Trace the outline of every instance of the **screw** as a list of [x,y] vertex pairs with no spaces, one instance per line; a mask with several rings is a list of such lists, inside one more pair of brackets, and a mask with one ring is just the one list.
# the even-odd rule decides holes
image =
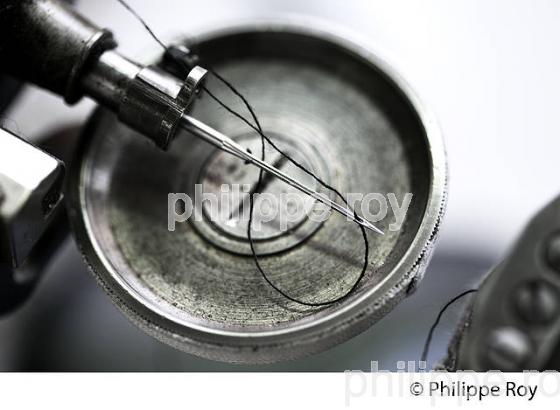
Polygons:
[[560,274],[560,234],[557,234],[551,238],[548,243],[546,255],[547,261],[550,267]]
[[525,334],[513,327],[503,327],[497,329],[490,333],[488,340],[488,348],[484,351],[486,366],[490,369],[509,371],[521,370],[523,365],[527,362],[532,353],[531,343],[529,339]]
[[517,312],[524,321],[533,324],[545,324],[553,320],[557,317],[560,310],[560,302],[557,291],[548,283],[542,280],[535,280],[522,284],[515,294],[515,305]]

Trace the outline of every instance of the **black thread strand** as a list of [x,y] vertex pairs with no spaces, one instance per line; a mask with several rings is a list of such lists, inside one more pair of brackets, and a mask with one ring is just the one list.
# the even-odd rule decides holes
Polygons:
[[167,52],[168,48],[158,37],[152,30],[145,20],[126,2],[123,0],[115,0],[118,2],[128,11],[142,24],[144,28],[159,45]]
[[476,292],[479,289],[470,289],[461,293],[450,300],[441,308],[436,319],[432,325],[430,329],[423,348],[422,354],[420,360],[426,362],[434,332],[446,310],[455,302],[459,300],[463,297],[469,294]]
[[[257,253],[254,248],[254,242],[252,238],[251,231],[254,207],[254,195],[250,195],[250,206],[249,221],[247,233],[249,242],[254,260],[257,268],[267,283],[280,294],[291,301],[304,305],[314,307],[324,306],[336,303],[345,298],[355,290],[365,275],[369,261],[369,243],[365,229],[360,223],[359,225],[364,241],[365,246],[363,267],[358,277],[351,288],[342,295],[334,299],[323,302],[308,302],[292,297],[273,283],[265,272],[260,264]],[[350,208],[349,204],[341,193],[335,188],[327,184],[314,174],[306,169],[306,168],[283,151],[263,132],[258,120],[256,120],[257,128],[245,118],[237,112],[229,107],[224,103],[207,88],[203,86],[204,91],[222,107],[245,123],[260,135],[261,139],[262,155],[264,159],[265,141],[269,143],[276,151],[296,166],[312,177],[324,187],[336,193],[346,205]],[[241,98],[244,104],[255,120],[256,116],[257,117],[254,110],[247,100],[236,90],[234,86],[221,77],[216,77],[220,80],[238,96]],[[259,173],[259,177],[255,191],[258,191],[262,181],[263,170],[261,169]],[[354,214],[358,219],[358,216],[354,210]]]
[[[263,131],[254,109],[245,97],[227,80],[213,69],[207,68],[209,72],[213,75],[221,82],[235,95],[241,100],[251,115],[256,125],[254,125],[239,113],[228,106],[219,98],[203,85],[201,88],[214,100],[231,114],[241,120],[251,128],[258,133],[261,139],[261,158],[264,162],[265,156],[265,141],[269,143],[277,152],[297,167],[309,175],[323,187],[333,192],[351,209],[350,205],[341,193],[335,188],[326,183],[313,173],[308,170],[301,164],[292,158],[278,147]],[[359,285],[366,273],[369,262],[369,243],[366,230],[361,224],[356,221],[361,231],[364,241],[365,248],[364,253],[364,263],[361,271],[358,277],[349,290],[342,295],[329,301],[321,302],[308,302],[300,300],[291,296],[274,284],[268,277],[261,265],[254,247],[254,242],[251,233],[254,209],[254,193],[250,197],[250,214],[247,232],[248,239],[256,266],[261,275],[269,285],[284,297],[294,302],[307,306],[316,307],[330,305],[338,302],[350,295]],[[117,0],[120,4],[132,14],[137,19],[156,42],[167,52],[169,51],[168,46],[160,40],[144,19],[124,0]],[[264,170],[260,169],[255,191],[258,192],[262,182]],[[175,59],[187,69],[187,65],[182,59]],[[359,220],[359,215],[352,209],[357,220]]]

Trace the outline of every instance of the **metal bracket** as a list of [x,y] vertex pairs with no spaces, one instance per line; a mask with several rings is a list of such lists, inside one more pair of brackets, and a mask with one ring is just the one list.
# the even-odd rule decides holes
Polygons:
[[141,70],[134,79],[125,94],[119,112],[119,119],[132,126],[137,130],[151,137],[160,149],[167,149],[175,134],[182,115],[191,103],[207,73],[202,67],[197,66],[192,69],[183,83],[175,81],[165,81],[169,76],[163,75],[158,67],[146,67]]
[[53,249],[59,242],[60,232],[66,232],[62,227],[65,223],[62,201],[62,188],[64,173],[64,166],[62,162],[0,127],[0,314],[10,310],[21,303],[31,292],[42,268],[50,255],[49,249]]

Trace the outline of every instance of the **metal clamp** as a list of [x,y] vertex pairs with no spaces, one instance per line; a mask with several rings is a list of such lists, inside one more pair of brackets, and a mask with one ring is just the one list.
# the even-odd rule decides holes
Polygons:
[[182,115],[191,103],[207,73],[202,67],[197,66],[192,69],[183,83],[179,82],[173,77],[155,67],[146,67],[140,70],[128,88],[120,105],[119,114],[119,119],[149,137],[162,149],[167,149],[175,134]]

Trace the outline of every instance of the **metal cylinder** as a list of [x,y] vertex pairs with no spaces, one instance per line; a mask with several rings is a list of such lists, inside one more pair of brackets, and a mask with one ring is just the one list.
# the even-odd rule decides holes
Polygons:
[[[185,83],[167,73],[151,67],[144,67],[108,49],[117,47],[110,32],[99,28],[80,15],[55,0],[7,0],[0,13],[0,70],[10,73],[63,96],[67,103],[75,103],[84,93],[119,115],[120,120],[154,141],[159,148],[166,149],[174,136],[181,116],[187,107],[195,91],[189,83]],[[199,80],[200,76],[191,76]]]
[[103,106],[117,113],[124,98],[129,85],[135,78],[142,68],[140,65],[122,56],[116,52],[111,50],[102,54],[94,65],[86,72],[81,80],[81,85],[85,93],[94,99]]
[[7,0],[2,3],[2,11],[0,15],[0,69],[24,80],[32,82],[55,93],[62,95],[69,104],[79,100],[82,95],[79,82],[81,75],[91,61],[106,50],[116,46],[109,31],[101,29],[56,0]]

